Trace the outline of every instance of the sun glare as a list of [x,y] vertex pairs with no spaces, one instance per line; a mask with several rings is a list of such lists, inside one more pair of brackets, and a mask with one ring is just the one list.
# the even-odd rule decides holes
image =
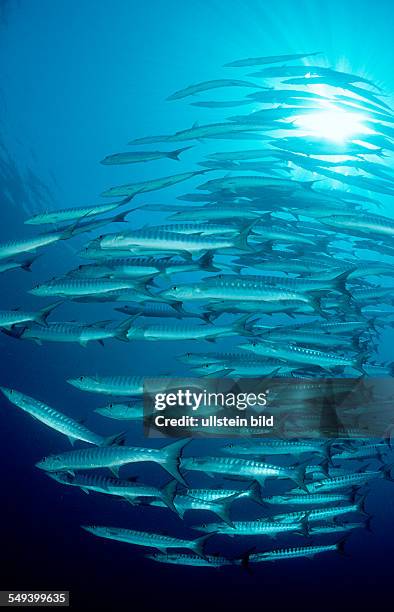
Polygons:
[[341,143],[364,134],[372,133],[372,131],[363,124],[364,116],[358,113],[349,112],[334,107],[316,112],[295,116],[294,121],[295,125],[309,135],[315,136]]

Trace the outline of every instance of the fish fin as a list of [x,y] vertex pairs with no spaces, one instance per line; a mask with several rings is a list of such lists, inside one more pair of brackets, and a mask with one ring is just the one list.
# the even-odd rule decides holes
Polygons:
[[60,300],[56,302],[39,310],[36,317],[35,318],[35,322],[38,324],[45,326],[47,325],[47,318],[52,311],[64,302]]
[[342,538],[337,542],[336,547],[337,545],[337,552],[342,556],[348,556],[345,550],[345,545],[347,541],[347,537],[349,536],[347,536]]
[[160,493],[160,497],[165,504],[173,511],[177,513],[181,516],[174,504],[174,500],[176,493],[178,482],[178,480],[174,479],[169,482],[161,488]]
[[129,342],[128,333],[134,322],[137,318],[141,316],[141,313],[138,313],[133,316],[127,319],[117,326],[115,331],[116,331],[115,337],[119,340],[126,342]]
[[249,573],[251,573],[249,562],[250,558],[250,555],[255,551],[255,547],[252,548],[244,552],[240,560],[241,564],[241,567],[247,571]]
[[217,339],[216,337],[212,337],[208,338],[209,337],[205,338],[205,341],[212,343],[216,343]]
[[233,501],[238,498],[239,494],[236,494],[226,498],[221,501],[217,500],[214,502],[212,502],[212,506],[210,509],[230,527],[235,527],[231,519],[230,512],[230,508]]
[[258,481],[253,481],[247,489],[248,492],[249,490],[249,498],[261,505],[266,505],[262,498],[262,494],[260,484]]
[[197,259],[197,262],[200,268],[205,271],[210,272],[220,272],[222,268],[215,267],[212,262],[213,262],[214,256],[214,252],[207,250],[202,256]]
[[122,432],[120,433],[111,435],[103,438],[103,440],[100,446],[110,446],[123,445],[125,441],[125,438],[126,432]]
[[179,155],[185,151],[189,150],[189,149],[193,148],[193,145],[189,145],[191,146],[184,147],[170,152],[167,152],[166,156],[171,159],[173,159],[179,161]]
[[186,486],[186,483],[184,479],[179,470],[181,453],[183,449],[190,441],[190,439],[182,439],[182,440],[172,443],[168,445],[161,449],[161,453],[163,458],[163,462],[161,465],[177,480]]
[[259,217],[243,227],[243,229],[239,232],[238,236],[234,242],[234,247],[244,251],[254,251],[255,249],[248,244],[248,237],[251,230],[254,225],[260,221]]
[[70,436],[67,436],[68,439],[71,445],[74,446],[75,440],[76,439]]
[[308,491],[307,487],[305,483],[305,467],[300,466],[290,472],[289,474],[289,478],[295,482],[299,488],[301,488],[306,491]]
[[111,466],[113,467],[109,467],[110,471],[113,473],[116,478],[119,478],[119,467],[117,466]]
[[80,487],[80,488],[85,494],[89,494],[90,493],[88,489],[84,487]]
[[190,548],[198,555],[203,558],[206,559],[206,557],[204,553],[204,546],[207,540],[217,533],[216,532],[212,532],[204,535],[198,538],[191,542]]

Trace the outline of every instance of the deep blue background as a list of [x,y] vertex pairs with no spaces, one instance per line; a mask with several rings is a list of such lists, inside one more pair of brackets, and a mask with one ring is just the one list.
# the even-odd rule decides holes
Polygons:
[[[180,163],[165,161],[132,169],[101,166],[98,162],[107,154],[127,149],[126,144],[132,138],[175,131],[220,116],[211,111],[163,101],[172,91],[201,80],[223,77],[223,63],[242,57],[321,50],[330,66],[352,70],[372,79],[390,93],[394,91],[392,31],[394,24],[393,2],[299,0],[263,1],[211,0],[184,2],[179,0],[121,1],[20,0],[1,3],[0,70],[1,189],[0,240],[27,234],[23,221],[32,211],[97,202],[101,191],[110,185],[188,170],[197,153],[187,153]],[[110,610],[110,597],[117,603],[111,609],[130,609],[141,597],[145,609],[168,608],[175,610],[193,607],[239,609],[249,607],[333,609],[362,609],[369,599],[375,607],[392,602],[392,561],[394,554],[392,519],[394,492],[390,483],[377,483],[368,499],[368,508],[374,515],[374,535],[362,532],[350,536],[348,558],[329,557],[259,566],[251,577],[237,570],[220,571],[153,565],[134,547],[95,538],[79,530],[80,523],[110,524],[142,528],[148,525],[192,537],[195,533],[181,528],[175,516],[161,510],[132,508],[115,500],[62,488],[32,467],[42,455],[68,449],[68,442],[0,400],[1,509],[0,518],[2,563],[0,589],[69,589],[75,609],[90,600]],[[114,373],[159,374],[176,365],[167,352],[184,353],[185,344],[174,346],[109,343],[104,351],[100,346],[35,345],[0,336],[1,383],[21,389],[72,415],[87,418],[87,424],[98,431],[117,431],[120,426],[90,414],[101,402],[70,387],[64,380],[77,374]],[[36,307],[43,302],[25,293],[34,284],[71,267],[82,240],[48,250],[38,261],[31,276],[20,271],[0,278],[1,307]],[[73,305],[59,309],[59,318],[106,319],[111,308]],[[166,479],[161,470],[143,470],[152,482],[163,483]],[[170,202],[175,190],[145,198],[150,202]],[[136,442],[140,433],[134,428]]]

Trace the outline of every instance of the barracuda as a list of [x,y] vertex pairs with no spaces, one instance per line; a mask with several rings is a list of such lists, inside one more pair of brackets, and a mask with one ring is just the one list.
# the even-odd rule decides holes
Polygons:
[[303,557],[310,559],[314,558],[315,555],[334,551],[343,554],[344,540],[335,544],[318,545],[298,547],[294,547],[277,549],[262,553],[256,553],[248,555],[247,558],[243,558],[243,563],[246,565],[250,563],[258,563],[268,561],[284,560]]
[[40,285],[38,285],[29,291],[31,294],[44,297],[48,296],[75,297],[94,295],[120,290],[127,289],[131,290],[135,286],[132,280],[126,279],[82,279],[64,278],[62,279],[56,279]]
[[229,443],[220,449],[229,454],[266,455],[288,455],[297,456],[306,453],[315,453],[326,457],[330,455],[330,450],[332,445],[332,441],[325,442],[320,440],[266,440],[262,441],[252,441],[245,443]]
[[33,251],[34,252],[39,248],[53,244],[66,237],[70,237],[70,235],[60,231],[21,240],[9,241],[10,242],[0,244],[0,260],[12,258],[12,257]]
[[118,478],[119,467],[130,463],[151,462],[157,463],[170,473],[173,478],[185,485],[185,482],[179,471],[180,461],[180,455],[184,446],[190,441],[188,440],[182,440],[159,449],[137,447],[117,446],[109,446],[92,449],[85,449],[72,451],[56,455],[51,455],[36,463],[36,467],[43,470],[52,472],[63,471],[69,471],[102,468],[109,468]]
[[262,502],[265,503],[275,505],[302,505],[300,506],[321,505],[343,502],[350,502],[351,496],[347,494],[306,494],[300,495],[295,494],[283,495],[276,495],[269,497],[262,498]]
[[156,498],[160,500],[163,505],[176,512],[177,511],[174,505],[174,499],[176,492],[177,480],[173,480],[163,487],[159,488],[149,485],[136,483],[129,480],[121,480],[94,474],[72,474],[65,472],[48,472],[48,476],[59,483],[80,488],[86,493],[92,491],[121,497],[132,503],[137,498]]
[[137,400],[132,401],[134,402],[115,403],[111,403],[105,406],[96,409],[93,411],[102,416],[113,419],[118,420],[138,420],[143,418],[143,404]]
[[143,393],[144,381],[144,377],[140,376],[106,376],[102,377],[96,376],[81,376],[77,378],[67,380],[68,383],[77,388],[84,391],[116,396],[140,395]]
[[139,152],[131,151],[110,155],[105,157],[100,163],[104,165],[115,165],[147,162],[166,158],[179,161],[179,155],[192,147],[189,146],[172,151],[137,151]]
[[85,207],[71,208],[64,209],[39,213],[26,220],[25,224],[33,225],[50,224],[58,224],[71,221],[74,221],[110,212],[127,203],[129,200],[128,198],[118,202],[114,202],[106,204],[86,206]]
[[167,564],[187,566],[198,567],[205,567],[218,568],[230,565],[234,565],[234,562],[224,557],[216,555],[204,555],[204,558],[188,554],[184,554],[174,553],[170,554],[158,553],[146,555],[146,557],[157,562]]
[[182,300],[191,300],[196,301],[214,299],[236,301],[249,301],[274,302],[286,300],[289,302],[302,303],[306,304],[319,311],[320,305],[316,299],[304,293],[279,286],[259,285],[252,281],[245,281],[240,277],[233,280],[220,279],[206,280],[190,285],[175,285],[170,288],[160,292],[159,295],[167,299]]
[[364,374],[363,366],[366,356],[362,353],[354,357],[341,356],[334,353],[330,353],[288,343],[282,344],[262,340],[264,341],[239,345],[239,347],[253,352],[259,355],[302,364],[308,364],[325,369],[333,368],[339,366],[348,366]]
[[384,237],[392,237],[394,234],[394,222],[389,218],[377,215],[369,215],[363,214],[358,216],[342,215],[334,215],[320,218],[321,222],[341,230],[350,231],[354,230],[361,232],[375,233]]
[[[195,510],[196,511],[208,511],[218,515],[227,525],[232,525],[230,514],[230,509],[233,499],[237,499],[237,495],[232,499],[230,498],[211,500],[211,501],[193,498],[186,495],[181,495],[177,494],[174,500],[174,504],[177,514],[183,519],[186,512]],[[158,507],[165,507],[165,503],[160,500],[154,500],[149,502],[149,506]]]
[[154,325],[135,327],[130,327],[127,333],[128,340],[139,339],[143,339],[147,341],[158,341],[165,340],[169,341],[190,340],[199,340],[214,341],[216,338],[243,335],[248,335],[251,333],[247,322],[249,315],[245,315],[235,322],[225,325],[202,324],[198,325],[182,324],[176,324],[172,325],[168,324]]
[[196,236],[159,230],[147,229],[138,230],[124,234],[109,235],[101,239],[100,244],[100,249],[130,249],[131,251],[136,247],[153,248],[157,250],[174,251],[184,253],[193,253],[211,250],[232,249],[248,250],[247,237],[251,226],[247,226],[244,230],[239,233],[237,237],[220,237]]
[[101,446],[109,445],[117,443],[123,438],[123,434],[104,437],[91,431],[82,424],[54,409],[42,402],[10,388],[0,387],[1,392],[9,399],[9,401],[52,429],[67,436],[71,444],[74,444],[75,440],[80,440],[94,445]]
[[110,339],[117,339],[123,341],[128,341],[128,332],[133,323],[134,317],[121,323],[115,328],[108,328],[107,326],[111,321],[106,321],[89,324],[75,323],[59,323],[55,322],[49,324],[45,327],[34,326],[25,328],[20,332],[14,332],[18,338],[33,340],[39,344],[43,342],[65,342],[79,343],[82,347],[86,347],[88,343],[96,341],[103,345],[105,340]]
[[[364,504],[365,500],[362,498],[358,501],[351,504],[336,506],[325,508],[313,508],[307,511],[307,521],[318,521],[330,519],[346,514],[359,512],[366,515]],[[295,521],[300,520],[305,516],[305,511],[297,512],[275,515],[272,520],[280,522],[293,524]]]
[[82,526],[82,528],[100,537],[146,547],[155,548],[164,553],[169,549],[174,548],[187,548],[204,558],[204,553],[203,548],[205,543],[211,535],[200,537],[194,540],[186,540],[156,533],[137,531],[129,529],[124,529],[115,527],[95,526]]
[[165,188],[171,186],[207,172],[207,169],[189,172],[188,172],[146,181],[122,185],[117,187],[113,187],[104,191],[101,195],[104,197],[133,197],[139,193],[144,193]]
[[9,329],[16,325],[34,322],[42,326],[47,325],[47,318],[54,309],[59,306],[62,302],[59,301],[35,312],[23,311],[18,309],[12,310],[0,310],[0,328],[5,329]]
[[301,467],[295,468],[291,468],[278,466],[253,460],[242,459],[226,457],[189,457],[182,460],[181,465],[184,470],[201,471],[209,475],[217,473],[248,478],[258,481],[261,486],[264,486],[266,478],[283,478],[292,480],[297,483],[300,487],[305,488],[304,481],[305,473],[305,469]]
[[261,520],[257,519],[253,521],[234,521],[232,527],[223,523],[210,523],[194,527],[199,531],[210,533],[216,533],[221,535],[238,536],[263,536],[274,537],[278,534],[283,533],[299,533],[305,535],[306,526],[304,520],[289,522],[271,522],[268,520]]

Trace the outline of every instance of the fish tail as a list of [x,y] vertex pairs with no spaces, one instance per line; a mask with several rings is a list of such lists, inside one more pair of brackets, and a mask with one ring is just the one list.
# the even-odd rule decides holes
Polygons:
[[306,491],[308,491],[307,487],[305,483],[305,467],[297,467],[289,473],[289,478],[295,482],[298,486],[299,487]]
[[333,282],[333,289],[337,290],[342,293],[350,299],[352,300],[353,298],[352,293],[347,289],[346,284],[349,275],[352,270],[348,270],[335,277],[335,278]]
[[160,496],[162,500],[167,506],[169,508],[173,511],[177,513],[178,512],[174,504],[174,500],[178,483],[178,481],[174,479],[161,488],[160,492]]
[[266,505],[264,501],[263,503],[262,493],[260,485],[258,481],[253,481],[249,487],[248,488],[248,495],[249,499],[250,499],[261,505]]
[[104,437],[102,442],[99,446],[115,446],[120,445],[118,446],[124,445],[125,441],[126,432],[123,432],[116,434],[105,437]]
[[213,265],[214,253],[215,252],[210,251],[206,251],[197,261],[198,264],[201,269],[208,272],[220,272],[222,268],[219,268]]
[[241,557],[240,562],[241,567],[247,571],[249,573],[251,573],[250,566],[250,555],[255,551],[255,547],[254,547],[250,549],[249,549],[243,553]]
[[259,219],[255,219],[242,228],[238,236],[234,241],[234,247],[241,250],[246,251],[253,251],[254,249],[248,243],[248,237],[253,226],[261,220]]
[[40,255],[32,255],[32,256],[25,259],[23,261],[21,264],[21,269],[25,270],[23,271],[31,272],[31,267],[32,265],[36,260],[39,256]]
[[206,556],[204,552],[204,546],[207,540],[213,536],[217,532],[212,532],[214,533],[209,533],[202,536],[196,539],[190,543],[190,547],[196,554],[205,559],[206,559]]
[[119,340],[126,342],[130,341],[129,340],[128,333],[136,319],[141,316],[141,313],[138,313],[133,316],[129,318],[124,321],[116,328],[116,332],[115,337]]
[[183,439],[176,442],[172,443],[161,449],[163,460],[162,466],[171,474],[171,476],[186,486],[184,479],[179,470],[181,453],[184,447],[189,443],[190,439]]
[[191,146],[184,147],[167,153],[167,157],[175,160],[180,161],[179,159],[179,155],[185,151],[190,149],[193,148],[193,145],[189,145]]
[[346,556],[345,545],[347,540],[347,536],[339,540],[336,544],[336,549],[338,553],[342,556]]
[[60,300],[56,302],[39,310],[36,317],[35,322],[41,325],[46,326],[47,324],[47,318],[52,311],[61,304],[64,302]]

